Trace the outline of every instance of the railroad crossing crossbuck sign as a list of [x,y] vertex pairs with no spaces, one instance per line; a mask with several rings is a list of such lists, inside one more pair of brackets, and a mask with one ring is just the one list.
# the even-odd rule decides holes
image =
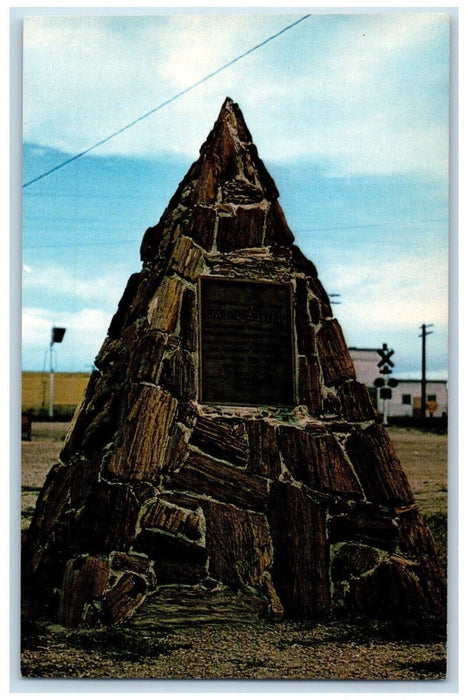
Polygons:
[[390,358],[394,354],[394,350],[389,350],[387,344],[383,343],[382,349],[378,349],[377,352],[382,359],[380,361],[377,366],[382,368],[379,373],[385,374],[389,374],[393,371],[389,368],[394,366],[394,364]]

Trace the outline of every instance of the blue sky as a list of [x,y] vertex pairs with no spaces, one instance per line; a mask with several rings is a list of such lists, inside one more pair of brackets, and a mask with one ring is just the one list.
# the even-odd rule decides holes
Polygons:
[[[227,95],[239,103],[260,154],[279,189],[281,204],[300,248],[315,264],[327,292],[342,295],[334,310],[350,346],[379,347],[384,342],[395,349],[395,373],[403,377],[420,376],[420,324],[434,323],[434,333],[428,340],[428,376],[447,377],[448,241],[448,115],[449,25],[444,14],[408,12],[399,13],[315,14],[240,61],[95,150],[23,190],[23,369],[42,370],[53,324],[67,326],[67,334],[57,350],[57,371],[87,371],[92,365],[130,273],[140,269],[139,244],[146,228],[156,223],[209,132]],[[184,14],[154,16],[73,16],[25,18],[24,48],[23,179],[24,183],[110,134],[298,19],[303,14]]]

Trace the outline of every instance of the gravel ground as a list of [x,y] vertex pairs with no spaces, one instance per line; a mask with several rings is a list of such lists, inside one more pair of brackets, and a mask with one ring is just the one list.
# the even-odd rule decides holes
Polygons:
[[85,631],[66,631],[62,628],[45,628],[30,637],[24,648],[22,662],[23,676],[46,678],[209,679],[397,680],[442,679],[445,675],[445,644],[441,641],[426,642],[390,641],[374,631],[343,623],[311,626],[291,623],[272,624],[260,623],[254,626],[226,627],[208,626],[170,633],[151,631],[131,633],[122,629]]

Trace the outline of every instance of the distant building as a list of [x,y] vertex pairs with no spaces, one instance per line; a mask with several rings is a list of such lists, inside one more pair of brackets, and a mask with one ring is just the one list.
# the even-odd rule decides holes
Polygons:
[[[392,389],[392,397],[387,404],[387,415],[391,417],[410,416],[419,417],[421,406],[421,380],[400,379],[396,376],[392,375],[398,382],[398,386]],[[378,412],[383,413],[383,402],[378,396],[378,392],[374,386],[374,380],[381,376],[377,366],[381,358],[378,353],[377,349],[351,347],[349,350],[356,370],[357,380],[367,386]],[[426,401],[434,417],[441,417],[448,412],[448,403],[447,382],[443,380],[426,380]]]
[[[71,414],[82,399],[90,377],[90,373],[77,373],[55,372],[53,396],[54,400],[54,411],[58,414]],[[50,385],[48,372],[33,372],[23,371],[22,376],[22,411],[32,411],[37,415],[49,410],[49,393]]]

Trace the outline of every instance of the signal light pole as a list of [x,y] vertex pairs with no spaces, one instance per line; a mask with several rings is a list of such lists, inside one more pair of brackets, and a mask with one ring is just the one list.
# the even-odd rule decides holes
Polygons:
[[423,333],[418,337],[422,337],[422,361],[421,384],[421,418],[423,422],[425,422],[426,416],[426,336],[433,333],[433,331],[427,331],[427,328],[433,327],[433,324],[422,324],[421,329]]
[[376,350],[381,359],[377,364],[380,374],[384,374],[384,377],[375,378],[374,385],[379,391],[380,397],[383,402],[383,425],[388,427],[388,411],[387,400],[392,399],[392,389],[398,385],[398,380],[388,377],[392,372],[394,364],[390,358],[394,353],[394,349],[389,349],[386,343],[384,343],[382,349]]
[[54,382],[53,350],[54,343],[61,343],[65,334],[66,330],[65,328],[57,327],[52,327],[51,339],[49,348],[50,358],[49,401],[49,417],[52,418],[53,416],[53,404]]

